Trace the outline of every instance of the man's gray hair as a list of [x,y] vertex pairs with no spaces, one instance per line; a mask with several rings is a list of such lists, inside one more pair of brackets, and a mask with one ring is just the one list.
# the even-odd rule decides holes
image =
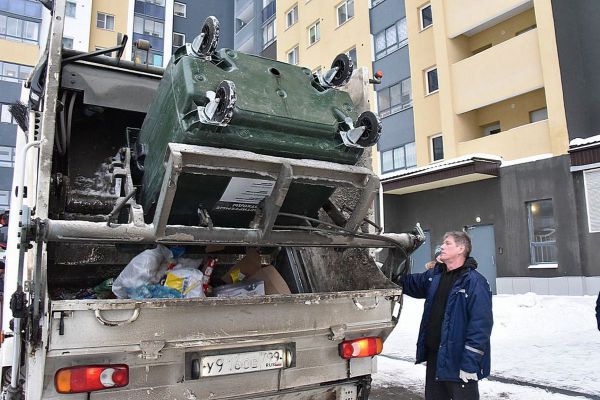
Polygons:
[[471,240],[468,234],[462,231],[451,231],[444,234],[444,241],[448,237],[452,237],[456,244],[460,246],[464,246],[465,250],[465,257],[469,257],[471,252],[472,248]]

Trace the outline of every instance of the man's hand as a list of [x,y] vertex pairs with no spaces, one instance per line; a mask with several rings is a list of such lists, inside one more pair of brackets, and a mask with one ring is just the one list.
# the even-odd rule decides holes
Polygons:
[[462,370],[460,370],[459,374],[459,378],[465,382],[466,383],[468,383],[469,380],[477,381],[478,379],[477,374],[475,373],[468,373]]

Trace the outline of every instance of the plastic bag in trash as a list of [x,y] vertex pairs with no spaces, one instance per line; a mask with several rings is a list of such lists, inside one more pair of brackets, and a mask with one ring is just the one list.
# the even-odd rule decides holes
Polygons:
[[128,289],[133,289],[148,285],[156,284],[166,272],[167,266],[167,262],[172,256],[171,251],[163,245],[159,245],[154,249],[149,249],[144,251],[133,258],[113,283],[112,288],[113,293],[119,298],[128,298]]
[[191,268],[177,268],[167,272],[166,279],[164,285],[168,287],[176,290],[183,295],[184,298],[191,298],[204,297],[203,284],[202,286],[203,278],[203,274],[200,270]]
[[149,284],[135,288],[127,288],[126,290],[128,298],[137,299],[160,298],[181,298],[183,297],[181,293],[174,289],[160,285],[153,284]]

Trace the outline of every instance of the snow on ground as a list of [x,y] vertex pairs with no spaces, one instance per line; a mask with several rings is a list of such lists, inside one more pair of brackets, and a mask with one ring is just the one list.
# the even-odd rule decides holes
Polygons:
[[[493,298],[494,324],[492,335],[492,376],[512,379],[600,396],[600,333],[597,329],[595,317],[595,296],[543,296],[529,293],[524,295],[498,295]],[[405,296],[403,308],[398,325],[385,343],[383,354],[401,358],[414,360],[419,325],[423,308],[423,300],[417,300]],[[407,362],[378,357],[380,371],[375,377],[374,385],[408,385],[423,390],[425,370],[423,365],[416,366]],[[484,381],[481,385],[482,397],[516,399],[545,399],[574,398],[565,396],[555,397],[540,389],[526,388],[496,382]],[[508,393],[508,397],[499,395],[503,392]],[[535,392],[539,392],[540,397],[535,397]],[[526,389],[527,394],[518,393]]]

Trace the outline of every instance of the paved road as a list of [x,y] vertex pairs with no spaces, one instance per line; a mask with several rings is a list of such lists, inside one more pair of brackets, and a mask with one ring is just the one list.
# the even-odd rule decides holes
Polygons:
[[412,392],[404,388],[398,387],[390,387],[386,388],[380,387],[373,387],[369,396],[369,400],[424,400],[424,396],[421,394]]

